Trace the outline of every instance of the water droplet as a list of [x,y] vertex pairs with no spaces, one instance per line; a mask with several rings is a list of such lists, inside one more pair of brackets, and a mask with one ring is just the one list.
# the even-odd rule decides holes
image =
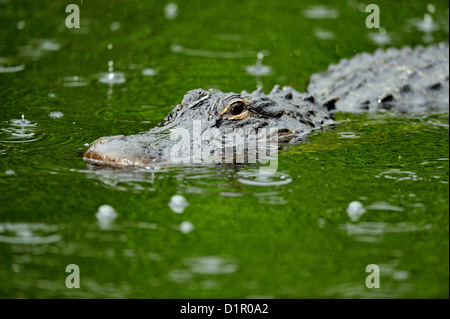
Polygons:
[[97,219],[102,220],[114,220],[118,215],[116,211],[112,206],[108,205],[104,204],[106,205],[101,205],[96,213],[96,215]]
[[117,31],[120,27],[121,26],[120,22],[114,21],[116,22],[112,22],[110,25],[110,30],[114,32],[115,31]]
[[179,230],[183,233],[186,234],[192,232],[195,228],[193,224],[187,221],[183,221],[179,226]]
[[126,79],[124,73],[120,72],[110,72],[106,73],[101,73],[98,78],[99,82],[107,84],[121,84],[126,82]]
[[22,20],[18,22],[17,25],[17,29],[21,30],[24,29],[24,28],[26,24],[26,22]]
[[361,202],[357,201],[353,201],[348,205],[347,210],[348,215],[353,222],[358,221],[361,216],[366,212],[366,210]]
[[61,118],[65,115],[62,112],[58,111],[52,111],[49,115],[50,117],[55,118]]
[[18,264],[12,264],[11,268],[15,273],[19,273],[21,270],[21,266]]
[[164,14],[165,16],[168,20],[172,20],[176,18],[178,15],[178,5],[175,3],[170,3],[168,4],[167,4],[164,10]]
[[264,58],[264,52],[261,51],[257,53],[257,57],[256,64],[254,65],[246,66],[246,68],[245,68],[247,72],[248,73],[255,76],[263,76],[272,74],[272,69],[270,66],[262,65],[262,62]]
[[182,196],[180,195],[174,195],[168,204],[171,210],[176,213],[180,214],[184,212],[185,208],[189,205],[188,201]]
[[313,5],[311,6],[310,6],[302,12],[304,16],[310,19],[335,19],[339,17],[340,15],[338,10],[336,9],[328,8],[327,6],[321,5]]
[[157,74],[157,70],[150,68],[146,68],[142,70],[142,75],[145,76],[155,76]]

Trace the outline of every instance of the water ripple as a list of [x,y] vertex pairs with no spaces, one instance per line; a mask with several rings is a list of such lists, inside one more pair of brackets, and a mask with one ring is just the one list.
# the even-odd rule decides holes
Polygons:
[[335,19],[339,17],[340,15],[338,10],[336,9],[328,8],[327,6],[321,5],[313,5],[303,10],[303,14],[306,18],[313,19]]
[[57,233],[58,227],[54,225],[41,224],[37,223],[2,223],[0,226],[0,242],[4,243],[22,245],[32,245],[47,244],[57,242],[61,240],[61,236]]
[[189,268],[191,272],[195,273],[211,275],[226,274],[230,274],[236,272],[238,268],[236,261],[230,258],[226,258],[214,256],[206,256],[202,257],[189,258],[185,260],[185,263]]
[[19,63],[10,58],[2,57],[0,57],[0,73],[12,73],[19,72],[25,69],[25,65]]
[[273,174],[261,174],[258,169],[256,170],[239,171],[237,175],[240,176],[237,180],[243,184],[257,186],[272,186],[283,185],[291,183],[292,179],[287,173],[277,172]]
[[66,87],[80,87],[87,86],[88,84],[87,80],[84,77],[80,76],[66,76],[61,79],[61,84]]
[[186,48],[181,45],[177,44],[172,44],[171,51],[175,53],[179,53],[187,55],[200,57],[217,58],[242,58],[251,57],[255,55],[255,53],[250,51],[223,52],[219,51],[213,51],[193,49]]
[[37,123],[33,123],[28,120],[22,114],[22,119],[13,119],[9,121],[9,126],[2,128],[1,131],[6,133],[7,136],[2,137],[3,134],[0,135],[0,143],[19,143],[32,142],[38,140],[35,136],[35,128],[37,125]]
[[361,222],[357,223],[346,223],[339,226],[340,229],[346,231],[347,235],[357,241],[368,242],[382,242],[384,234],[395,233],[407,233],[411,232],[424,231],[428,230],[432,228],[431,224],[420,225],[416,225],[405,222],[392,223],[380,222]]
[[418,177],[417,174],[411,171],[402,171],[399,169],[393,169],[386,171],[379,174],[374,177],[378,178],[383,177],[385,178],[394,180],[399,181],[409,180],[416,181],[422,180],[422,178]]

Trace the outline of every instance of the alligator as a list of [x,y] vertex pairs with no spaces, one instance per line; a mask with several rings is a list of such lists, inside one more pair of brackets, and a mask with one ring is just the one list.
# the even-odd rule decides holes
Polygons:
[[[128,136],[119,135],[103,137],[90,144],[83,156],[84,161],[92,164],[122,167],[147,167],[154,164],[169,163],[190,163],[220,162],[224,160],[224,149],[230,148],[235,151],[232,157],[232,162],[249,162],[256,154],[250,154],[250,142],[256,140],[252,136],[268,138],[271,142],[276,137],[277,143],[299,143],[311,132],[333,123],[333,113],[338,112],[378,112],[419,113],[449,109],[449,46],[447,42],[428,46],[380,49],[371,54],[363,53],[329,66],[325,72],[312,75],[305,93],[301,93],[290,87],[275,86],[269,94],[265,94],[260,88],[253,92],[225,93],[215,89],[195,89],[186,93],[180,103],[155,127],[147,131]],[[244,148],[238,148],[235,143],[237,138],[242,138]],[[227,135],[234,136],[232,141],[226,140]],[[181,154],[189,154],[185,158]]]

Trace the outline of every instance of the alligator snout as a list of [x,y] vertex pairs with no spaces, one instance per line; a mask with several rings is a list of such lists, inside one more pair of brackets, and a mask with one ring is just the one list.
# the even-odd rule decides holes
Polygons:
[[129,166],[143,166],[157,162],[161,162],[157,155],[153,154],[149,148],[144,144],[138,141],[128,139],[122,135],[117,135],[115,136],[111,136],[103,137],[90,144],[90,145],[83,155],[83,159],[88,163],[112,166],[120,167]]

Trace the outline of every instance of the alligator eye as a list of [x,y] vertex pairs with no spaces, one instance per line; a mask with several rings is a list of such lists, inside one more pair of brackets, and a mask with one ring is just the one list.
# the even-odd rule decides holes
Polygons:
[[246,107],[247,105],[245,101],[241,99],[235,101],[231,103],[226,107],[222,110],[221,115],[227,114],[227,119],[233,120],[237,119],[241,119],[247,116],[248,112],[246,111]]
[[230,114],[235,115],[241,114],[244,110],[245,109],[245,105],[242,101],[238,101],[233,103],[232,103],[229,108],[229,110]]

